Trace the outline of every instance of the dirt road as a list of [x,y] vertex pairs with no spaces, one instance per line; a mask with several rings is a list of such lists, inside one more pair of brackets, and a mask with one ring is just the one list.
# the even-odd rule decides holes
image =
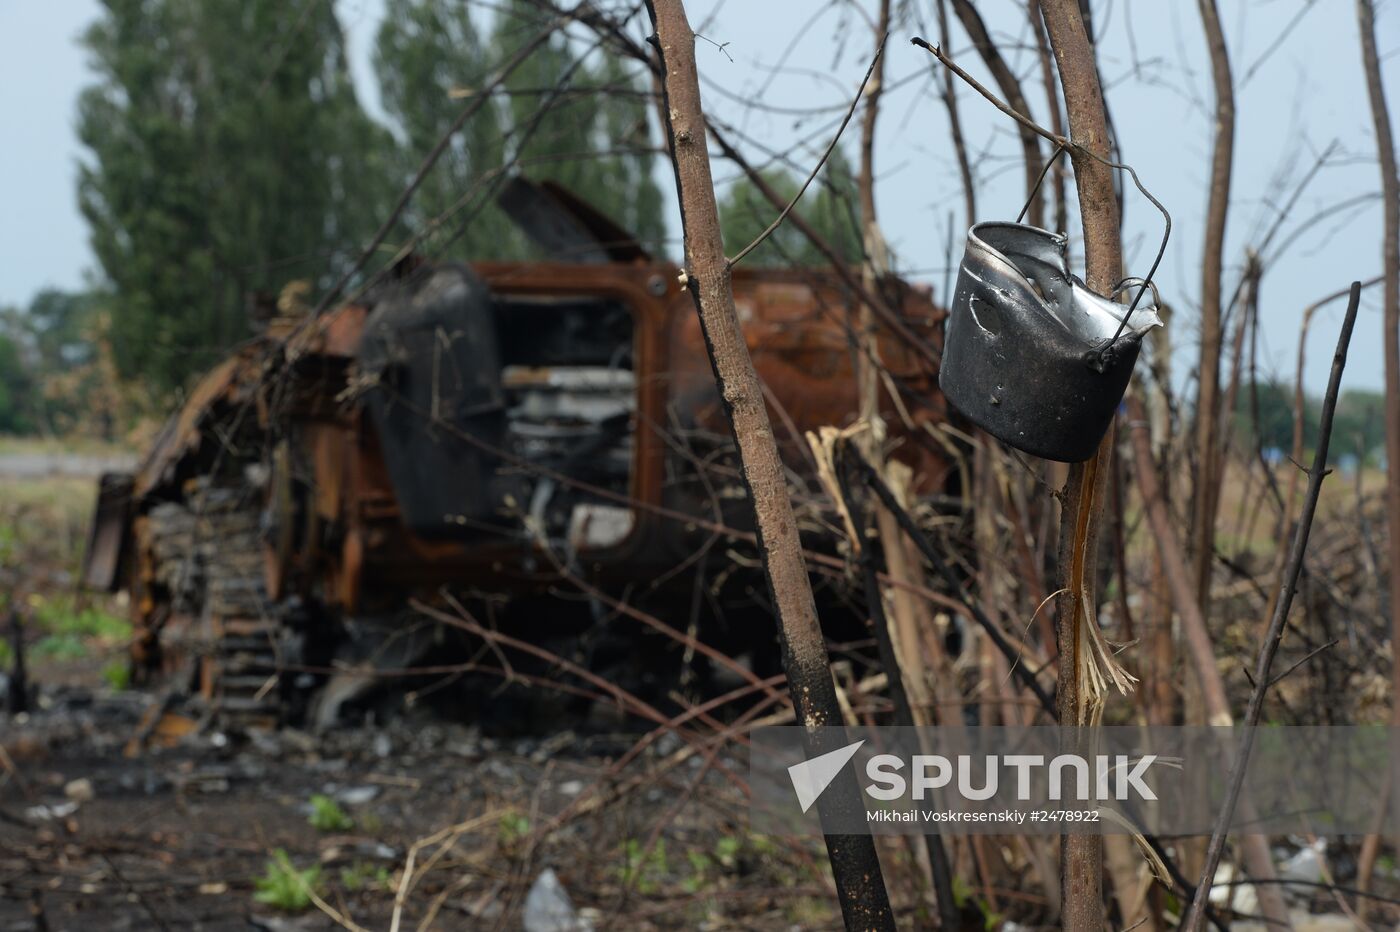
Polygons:
[[0,453],[0,478],[11,479],[39,479],[51,477],[80,478],[95,478],[105,472],[134,470],[138,458],[133,454],[93,454],[27,449]]

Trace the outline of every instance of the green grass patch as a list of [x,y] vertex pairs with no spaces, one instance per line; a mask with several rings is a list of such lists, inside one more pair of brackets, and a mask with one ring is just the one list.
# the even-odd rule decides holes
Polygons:
[[659,890],[669,871],[664,839],[658,839],[648,852],[641,840],[629,839],[622,845],[621,854],[623,862],[617,869],[618,880],[623,886],[631,888],[644,895],[651,894]]
[[266,864],[264,877],[255,879],[254,901],[288,913],[304,912],[312,906],[311,893],[320,883],[321,869],[318,865],[302,870],[297,869],[285,850],[278,848]]
[[33,596],[29,600],[31,623],[52,636],[64,635],[84,639],[97,639],[110,642],[120,642],[130,638],[133,628],[128,620],[91,604],[85,604],[77,595],[65,593],[51,597]]
[[309,801],[312,811],[308,821],[316,830],[324,832],[344,832],[354,828],[355,822],[342,808],[336,800],[323,794],[313,794]]
[[340,881],[345,890],[350,893],[356,893],[366,889],[376,889],[391,893],[395,891],[392,876],[387,867],[356,860],[350,867],[345,867],[340,870]]
[[27,623],[33,630],[41,633],[30,652],[35,659],[76,660],[85,657],[93,647],[109,647],[123,644],[131,638],[132,628],[128,620],[82,600],[80,596],[68,592],[51,597],[32,594],[28,601]]
[[497,840],[500,847],[507,849],[513,849],[530,832],[531,826],[530,820],[525,815],[513,810],[509,810],[500,816],[497,827]]
[[81,564],[89,524],[96,500],[97,484],[95,479],[62,477],[22,478],[0,477],[0,565],[25,572],[50,573],[61,570],[75,575]]

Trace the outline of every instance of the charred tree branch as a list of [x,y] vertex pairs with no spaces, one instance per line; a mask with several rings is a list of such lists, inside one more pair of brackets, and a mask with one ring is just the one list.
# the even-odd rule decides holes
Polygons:
[[1270,669],[1282,638],[1295,592],[1327,468],[1327,456],[1342,375],[1360,301],[1360,281],[1352,285],[1347,311],[1333,360],[1319,425],[1319,437],[1309,474],[1309,483],[1298,525],[1292,537],[1282,592],[1276,606],[1256,665],[1253,688],[1242,724],[1243,728],[1238,749],[1227,783],[1226,798],[1217,817],[1208,846],[1200,880],[1184,928],[1191,930],[1200,928],[1204,904],[1223,851],[1226,835],[1238,801],[1254,736],[1253,729],[1259,722],[1266,693],[1270,685]]
[[[905,677],[885,614],[876,549],[867,540],[859,549],[859,558],[868,609],[875,634],[882,665],[886,671],[897,726],[913,726],[917,724],[905,684]],[[928,833],[924,836],[929,858],[939,916],[944,929],[951,930],[959,927],[959,914],[953,889],[949,859],[940,834]],[[852,494],[851,472],[854,464],[848,457],[837,469],[842,493],[858,533],[864,533],[867,522],[861,500]]]
[[[1370,0],[1357,0],[1363,64],[1376,139],[1378,164],[1381,172],[1384,203],[1384,229],[1382,249],[1383,313],[1381,336],[1383,344],[1385,403],[1385,445],[1387,464],[1385,515],[1390,532],[1388,562],[1392,665],[1392,724],[1400,724],[1400,655],[1396,649],[1400,642],[1400,182],[1397,178],[1397,161],[1389,111],[1385,95],[1376,40],[1374,3]],[[1364,842],[1358,864],[1359,884],[1363,890],[1369,888],[1380,839],[1372,834]]]
[[[782,466],[761,389],[734,306],[730,267],[725,257],[706,141],[706,129],[694,52],[695,39],[681,0],[648,0],[661,72],[667,129],[680,204],[686,256],[685,283],[694,301],[721,399],[735,437],[745,483],[752,502],[765,575],[777,615],[785,671],[809,758],[843,746],[844,728]],[[827,834],[826,843],[843,915],[848,929],[891,929],[895,928],[873,837]],[[853,775],[846,771],[821,798],[818,806],[824,822],[837,813],[858,811],[863,804]]]

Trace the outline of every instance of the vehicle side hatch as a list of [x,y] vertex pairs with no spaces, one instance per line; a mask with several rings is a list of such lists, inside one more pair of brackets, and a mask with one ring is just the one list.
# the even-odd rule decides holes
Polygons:
[[489,288],[467,267],[455,264],[435,267],[392,287],[379,298],[367,322],[358,355],[359,378],[363,381],[365,407],[376,431],[404,523],[415,533],[429,538],[465,538],[473,532],[470,524],[495,518],[499,503],[491,480],[500,463],[492,452],[501,449],[506,421],[498,343]]

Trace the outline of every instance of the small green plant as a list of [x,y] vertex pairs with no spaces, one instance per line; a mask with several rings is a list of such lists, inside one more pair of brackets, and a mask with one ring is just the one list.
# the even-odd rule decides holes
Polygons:
[[954,875],[953,880],[953,896],[956,907],[960,910],[966,907],[970,903],[977,908],[982,917],[984,929],[990,930],[1000,927],[1005,918],[991,910],[989,903],[975,895],[975,891],[961,877]]
[[749,846],[756,855],[762,857],[775,855],[778,850],[777,846],[770,837],[754,834],[750,834],[748,837]]
[[28,623],[44,635],[34,643],[31,652],[36,659],[79,660],[88,656],[90,642],[95,641],[105,644],[114,644],[128,641],[132,632],[130,622],[91,606],[82,605],[77,597],[70,594],[52,597],[35,594],[28,599],[30,613]]
[[350,893],[357,893],[371,885],[385,891],[391,892],[395,889],[388,868],[381,865],[377,866],[363,861],[355,861],[351,866],[342,868],[340,872],[341,885]]
[[126,690],[130,683],[130,666],[126,661],[115,660],[105,665],[102,671],[102,676],[104,680],[113,691],[121,692]]
[[955,874],[952,879],[954,905],[960,910],[967,904],[972,892],[965,880]]
[[285,912],[295,913],[307,910],[312,904],[311,892],[319,885],[321,869],[318,865],[304,870],[297,869],[284,849],[278,848],[266,865],[264,876],[255,880],[255,901]]
[[46,636],[35,643],[30,652],[36,659],[48,659],[60,661],[80,660],[87,656],[88,650],[83,640],[75,635],[65,633]]
[[530,832],[531,826],[529,819],[523,814],[512,810],[503,814],[498,821],[498,841],[501,847],[508,848],[513,847]]
[[746,843],[740,836],[724,835],[717,840],[712,851],[708,852],[692,849],[686,851],[686,856],[691,872],[683,884],[688,892],[695,893],[714,882],[720,875],[739,873],[745,853]]
[[310,798],[311,813],[308,820],[311,825],[319,831],[325,832],[348,831],[354,827],[354,821],[333,798],[322,794],[314,794]]
[[709,885],[711,861],[708,855],[700,851],[692,849],[686,851],[686,856],[691,872],[684,880],[682,886],[687,893],[693,894],[697,893]]
[[716,843],[715,847],[714,858],[724,868],[732,870],[737,864],[742,847],[742,841],[736,836],[725,835],[721,837]]
[[644,895],[656,892],[668,870],[664,840],[658,839],[648,854],[643,843],[636,839],[628,839],[622,846],[623,863],[618,870],[620,883]]
[[75,596],[67,594],[48,598],[36,596],[31,599],[33,624],[53,635],[67,635],[79,638],[94,638],[106,641],[117,642],[129,639],[133,628],[128,620],[87,605],[81,605]]

